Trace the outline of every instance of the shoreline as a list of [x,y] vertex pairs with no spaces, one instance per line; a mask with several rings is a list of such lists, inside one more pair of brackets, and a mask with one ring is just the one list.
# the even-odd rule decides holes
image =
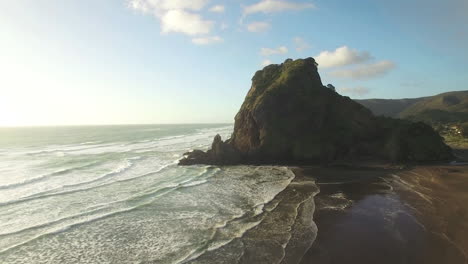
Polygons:
[[250,229],[246,231],[239,237],[235,238],[226,244],[218,248],[206,251],[202,254],[193,259],[186,262],[191,264],[206,263],[299,263],[303,256],[311,246],[317,235],[317,227],[313,219],[313,216],[315,208],[314,197],[318,192],[318,188],[313,179],[294,174],[292,170],[287,167],[283,167],[292,175],[292,179],[288,186],[276,195],[275,198],[265,205],[262,209],[262,213],[254,217],[251,221],[258,221],[258,223]]
[[369,167],[321,167],[317,166],[299,167],[291,167],[292,171],[300,177],[314,178],[321,191],[315,197],[315,209],[314,220],[318,228],[317,238],[300,263],[348,263],[352,264],[389,263],[395,264],[402,263],[467,263],[468,241],[468,171],[468,165],[426,165],[407,168],[396,168],[384,165]]

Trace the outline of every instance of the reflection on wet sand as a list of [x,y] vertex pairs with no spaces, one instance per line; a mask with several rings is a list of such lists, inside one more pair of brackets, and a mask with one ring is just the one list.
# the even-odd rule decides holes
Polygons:
[[426,166],[404,169],[388,169],[380,167],[368,168],[322,168],[318,167],[296,168],[295,174],[314,177],[321,191],[315,198],[316,208],[314,219],[318,227],[318,234],[316,240],[303,258],[301,263],[390,263],[394,264],[403,263],[467,263],[466,252],[468,252],[468,193],[468,166]]

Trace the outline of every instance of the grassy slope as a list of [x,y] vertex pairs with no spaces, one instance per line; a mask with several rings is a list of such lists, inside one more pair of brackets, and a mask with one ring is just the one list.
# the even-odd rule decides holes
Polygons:
[[403,110],[400,114],[401,117],[405,117],[409,116],[416,115],[425,111],[430,110],[440,110],[450,112],[463,112],[468,113],[468,91],[456,91],[454,92],[449,92],[433,96],[426,99],[418,102],[414,104]]
[[416,103],[403,110],[399,115],[400,117],[418,121],[422,121],[431,124],[442,124],[462,122],[468,122],[468,91],[460,91],[458,92],[449,92],[434,96]]
[[412,105],[429,97],[424,97],[420,98],[396,99],[374,99],[354,100],[363,105],[367,108],[371,110],[375,115],[381,115],[389,117],[398,117],[401,112]]
[[449,92],[429,97],[409,99],[377,99],[355,100],[370,109],[375,114],[409,119],[417,121],[423,121],[429,123],[443,123],[464,122],[468,122],[468,91],[457,91],[453,92]]

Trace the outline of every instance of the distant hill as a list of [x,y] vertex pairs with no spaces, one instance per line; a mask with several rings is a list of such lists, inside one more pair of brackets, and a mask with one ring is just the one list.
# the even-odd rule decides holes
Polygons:
[[378,99],[356,100],[359,103],[370,109],[374,114],[413,120],[414,121],[422,121],[432,125],[437,124],[442,124],[458,122],[468,122],[468,91],[455,91],[427,97],[408,99]]
[[429,97],[421,97],[423,98],[418,98],[396,99],[374,99],[354,100],[372,111],[374,115],[381,115],[391,117],[399,117],[399,114],[409,107],[418,102]]

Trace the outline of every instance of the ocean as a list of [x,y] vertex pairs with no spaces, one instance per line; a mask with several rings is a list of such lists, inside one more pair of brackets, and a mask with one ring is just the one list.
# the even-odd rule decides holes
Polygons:
[[288,259],[288,263],[298,262],[315,238],[317,230],[312,218],[314,208],[313,197],[318,191],[312,180],[297,180],[289,168],[268,166],[230,166],[226,167],[204,166],[176,166],[184,152],[194,149],[208,150],[215,134],[220,134],[224,140],[232,133],[233,125],[152,125],[0,128],[0,263],[279,263]]

